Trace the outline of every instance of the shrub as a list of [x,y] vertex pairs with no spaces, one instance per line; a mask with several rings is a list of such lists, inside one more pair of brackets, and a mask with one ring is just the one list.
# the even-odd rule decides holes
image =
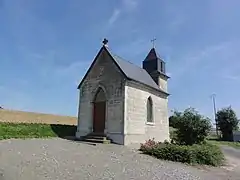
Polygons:
[[194,152],[195,156],[195,162],[198,164],[204,164],[211,165],[215,166],[222,165],[224,161],[224,156],[219,146],[214,145],[210,144],[206,144],[202,145],[193,145],[192,148]]
[[197,144],[190,146],[182,145],[159,143],[153,142],[151,139],[151,145],[150,147],[148,143],[142,144],[141,143],[140,151],[141,151],[145,154],[147,154],[155,157],[159,159],[167,160],[185,163],[194,164],[203,164],[215,166],[221,165],[224,161],[224,156],[219,147],[215,145],[206,144],[198,145]]
[[152,139],[150,139],[145,142],[145,143],[140,145],[140,150],[145,151],[147,151],[156,147],[158,147],[156,146],[160,144],[161,143],[156,143],[158,142],[154,141],[154,138]]
[[211,127],[211,124],[209,119],[204,117],[192,108],[187,108],[183,113],[179,112],[174,112],[173,116],[175,120],[176,136],[174,140],[179,144],[184,145],[190,145],[203,143],[205,139],[210,131]]
[[216,120],[218,128],[219,127],[222,134],[222,139],[224,140],[228,140],[232,141],[233,139],[233,130],[238,130],[238,126],[239,120],[237,118],[236,114],[232,108],[230,107],[226,108],[224,108],[218,111],[216,115]]
[[181,115],[181,113],[177,111],[176,112],[175,110],[173,115],[169,117],[169,126],[175,128],[176,128],[178,120]]
[[176,131],[176,129],[175,129],[171,127],[170,126],[169,131],[171,142],[171,143],[175,143],[177,138]]

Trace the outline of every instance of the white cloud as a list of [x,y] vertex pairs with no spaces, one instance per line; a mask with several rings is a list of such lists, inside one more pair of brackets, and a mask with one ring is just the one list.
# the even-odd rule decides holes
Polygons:
[[137,0],[123,0],[123,4],[125,9],[131,11],[137,8],[139,1]]
[[60,77],[63,76],[68,77],[66,76],[75,77],[79,78],[81,74],[82,75],[85,72],[89,64],[89,62],[85,61],[81,62],[83,61],[77,61],[72,63],[67,66],[58,67],[54,67],[54,69],[53,69],[56,75]]
[[224,56],[223,52],[224,53],[228,53],[226,51],[228,48],[230,44],[229,42],[225,42],[215,45],[207,46],[207,47],[192,54],[189,54],[182,57],[178,62],[182,64],[180,66],[175,64],[174,68],[172,69],[171,70],[172,74],[175,78],[180,77],[186,73],[189,73],[190,70],[194,70],[200,62],[205,65],[208,64],[215,62],[215,60],[218,60],[219,62],[220,56]]
[[148,48],[148,41],[144,39],[138,39],[134,41],[130,41],[126,47],[126,45],[122,45],[117,48],[116,51],[118,54],[127,55],[130,57],[128,58],[133,58],[145,52]]
[[240,80],[240,75],[236,75],[226,74],[223,76],[223,78],[232,80],[236,80],[236,81]]
[[108,25],[111,25],[115,23],[119,17],[121,12],[119,9],[115,9],[112,14],[110,18],[109,19],[108,23],[110,24]]
[[178,14],[180,15],[174,16],[175,17],[171,20],[173,21],[170,21],[168,26],[170,31],[173,32],[179,32],[179,28],[183,26],[186,20],[186,19],[183,14]]
[[110,25],[110,26],[116,22],[120,17],[122,14],[126,13],[130,13],[137,8],[138,4],[138,1],[136,0],[122,0],[122,3],[120,7],[116,8],[115,8],[108,21],[108,25]]
[[238,81],[240,80],[240,74],[238,68],[239,70],[239,65],[234,63],[232,67],[230,66],[231,67],[226,67],[222,70],[218,72],[218,74],[219,72],[218,77],[223,78],[227,80]]

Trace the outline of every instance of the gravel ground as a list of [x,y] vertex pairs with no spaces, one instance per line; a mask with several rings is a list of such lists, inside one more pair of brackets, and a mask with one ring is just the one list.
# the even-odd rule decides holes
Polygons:
[[198,168],[185,165],[178,163],[163,161],[141,154],[137,151],[126,147],[112,144],[108,145],[100,144],[94,145],[55,138],[53,139],[40,139],[18,140],[8,140],[0,141],[0,180],[83,180],[109,179],[122,180],[128,180],[132,179],[141,180],[161,179],[178,180],[193,180],[200,179],[213,180],[240,179],[240,176],[234,176],[234,174],[223,168],[216,168],[202,167]]
[[232,157],[235,158],[235,159],[240,161],[240,149],[237,149],[229,146],[223,145],[221,146],[223,153],[224,151],[224,154]]

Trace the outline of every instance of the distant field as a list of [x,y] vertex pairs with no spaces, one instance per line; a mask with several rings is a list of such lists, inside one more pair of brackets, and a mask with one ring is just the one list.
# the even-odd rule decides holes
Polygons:
[[65,116],[56,115],[39,113],[29,112],[18,111],[10,110],[0,109],[0,122],[19,123],[32,123],[49,124],[53,124],[72,125],[76,125],[77,123],[77,117]]

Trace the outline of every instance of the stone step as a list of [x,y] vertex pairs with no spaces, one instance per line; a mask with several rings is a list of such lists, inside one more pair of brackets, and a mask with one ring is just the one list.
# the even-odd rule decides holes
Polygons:
[[109,139],[105,136],[99,136],[89,135],[84,138],[95,139],[105,140]]
[[97,143],[109,144],[112,142],[110,140],[106,139],[101,139],[95,138],[91,137],[93,138],[86,137],[81,140],[88,142]]
[[81,137],[82,140],[88,142],[100,143],[107,144],[111,143],[111,141],[107,136],[102,133],[89,133],[88,135]]
[[101,137],[106,137],[106,135],[102,133],[98,133],[92,132],[93,133],[89,133],[87,136]]

